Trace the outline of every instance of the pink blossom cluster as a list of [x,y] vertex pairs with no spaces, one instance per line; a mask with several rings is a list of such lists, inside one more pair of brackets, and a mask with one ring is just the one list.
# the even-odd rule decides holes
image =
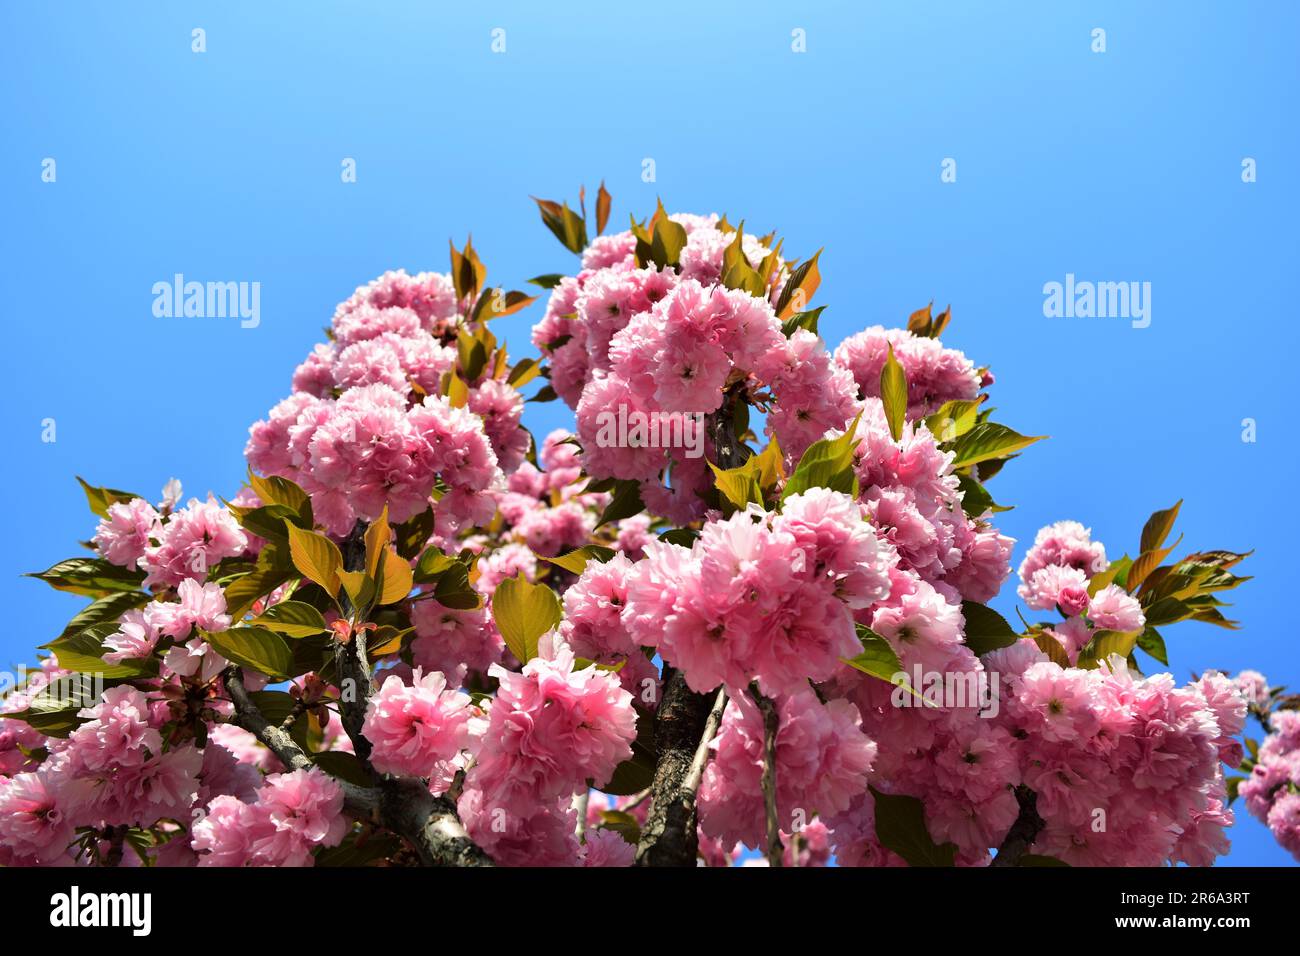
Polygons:
[[[924,803],[927,826],[935,842],[956,844],[958,865],[986,864],[989,848],[998,846],[1019,813],[1015,788],[1022,785],[1035,793],[1036,809],[1045,824],[1031,850],[1076,865],[1158,865],[1170,861],[1206,866],[1228,849],[1223,829],[1232,823],[1220,763],[1238,763],[1245,704],[1230,682],[1214,672],[1180,688],[1167,673],[1144,678],[1130,672],[1118,658],[1096,669],[1063,668],[1048,660],[1030,638],[985,656],[979,666],[999,679],[1001,707],[997,713],[958,708],[897,707],[880,682],[860,684],[853,696],[863,714],[866,731],[880,744],[873,779],[886,791],[919,797]],[[827,819],[840,865],[899,865],[903,862],[874,839],[874,799],[866,793],[840,816]]]
[[[213,741],[201,750],[191,742],[176,743],[164,736],[169,710],[161,695],[147,694],[126,684],[107,689],[99,701],[78,713],[82,722],[67,738],[51,737],[41,740],[48,753],[35,769],[13,766],[6,768],[18,772],[0,776],[0,863],[11,865],[65,863],[87,849],[75,845],[79,828],[136,827],[173,827],[169,821],[189,821],[191,810],[206,794],[249,792],[258,773]],[[184,862],[184,852],[177,858],[172,847],[172,862]]]
[[371,762],[378,772],[427,778],[434,793],[446,793],[456,772],[463,769],[470,745],[483,729],[468,695],[449,688],[443,674],[436,672],[425,674],[417,667],[408,684],[397,674],[388,675],[368,703],[362,734],[372,745]]
[[492,501],[483,494],[504,482],[495,453],[477,416],[437,394],[410,406],[405,395],[381,383],[349,389],[336,399],[321,399],[300,391],[276,406],[267,419],[252,426],[246,455],[251,466],[264,474],[291,478],[312,496],[314,518],[333,534],[346,535],[357,519],[375,520],[387,505],[391,521],[402,522],[425,510],[439,480],[448,487],[435,508],[439,533],[449,537],[464,527],[488,522],[492,514]]
[[[777,814],[785,830],[792,830],[810,822],[813,811],[830,816],[846,810],[856,795],[864,791],[877,746],[862,730],[862,719],[855,704],[840,698],[821,703],[810,687],[775,700],[779,721],[776,743]],[[738,843],[761,846],[766,818],[761,780],[764,762],[764,722],[758,706],[747,694],[731,699],[717,737],[711,744],[714,754],[706,769],[699,797],[700,827],[705,833],[722,841],[724,846]]]
[[550,845],[557,856],[568,843],[560,836],[574,833],[571,805],[573,795],[587,788],[589,780],[598,787],[606,783],[620,762],[629,758],[637,731],[631,694],[621,687],[616,676],[591,664],[576,671],[573,650],[544,637],[544,655],[532,659],[517,673],[494,664],[489,673],[499,681],[476,761],[469,770],[459,806],[469,833],[500,863],[547,860]]
[[204,581],[210,569],[224,558],[241,555],[248,547],[248,538],[231,513],[210,496],[206,502],[193,497],[184,509],[163,516],[141,497],[110,505],[92,540],[98,552],[109,562],[127,568],[145,570],[145,587],[175,587],[185,580]]
[[793,694],[810,680],[825,680],[833,674],[842,657],[853,657],[860,649],[851,609],[869,606],[889,594],[889,571],[896,557],[865,518],[862,507],[846,495],[817,487],[787,499],[781,514],[769,515],[756,508],[707,524],[692,548],[660,541],[651,542],[629,576],[621,622],[638,644],[655,648],[666,663],[682,671],[690,688],[702,693],[723,684],[739,692],[755,679],[767,695]]
[[981,386],[991,383],[991,379],[981,373],[962,352],[942,346],[937,339],[919,336],[905,329],[886,329],[880,326],[873,326],[844,340],[834,352],[834,363],[851,374],[860,397],[880,397],[880,378],[891,348],[906,376],[908,387],[907,419],[915,420],[934,413],[947,401],[976,399]]
[[344,792],[333,779],[318,769],[311,768],[267,776],[250,801],[231,795],[219,795],[211,800],[201,818],[192,828],[191,844],[201,866],[310,866],[315,848],[337,846],[350,828],[343,811]]
[[[1249,776],[1239,782],[1236,795],[1243,800],[1250,814],[1269,827],[1277,842],[1300,861],[1300,709],[1276,709],[1264,717],[1270,732],[1258,747]],[[1244,671],[1234,679],[1235,687],[1254,708],[1264,707],[1268,699],[1268,688],[1263,676],[1253,671]]]
[[922,423],[906,423],[898,442],[892,438],[880,400],[868,397],[861,404],[856,434],[855,467],[863,500],[874,524],[898,554],[900,568],[929,584],[953,604],[965,599],[984,603],[997,594],[1009,573],[1009,560],[1014,541],[999,532],[985,516],[972,519],[965,514],[958,479],[952,472],[953,453],[941,450],[935,438]]
[[1065,620],[1049,627],[1049,633],[1062,644],[1071,662],[1076,662],[1080,651],[1093,639],[1096,630],[1140,632],[1145,628],[1145,618],[1139,602],[1118,585],[1108,584],[1090,594],[1089,582],[1093,576],[1107,568],[1104,546],[1091,540],[1090,530],[1073,521],[1061,521],[1040,530],[1021,564],[1019,594],[1030,608],[1036,610],[1057,610]]
[[[726,387],[737,383],[771,403],[767,427],[793,461],[827,429],[841,429],[852,416],[856,389],[849,372],[835,366],[818,337],[802,329],[787,340],[772,304],[787,274],[782,264],[775,270],[766,298],[720,286],[723,252],[736,238],[712,217],[676,215],[669,218],[685,227],[687,240],[678,268],[637,267],[632,233],[599,238],[589,248],[579,275],[563,279],[552,294],[545,317],[533,328],[533,343],[552,359],[552,383],[560,397],[576,410],[585,466],[592,476],[639,480],[649,509],[682,524],[703,515],[699,494],[711,485],[704,458],[688,456],[659,439],[615,444],[600,439],[603,415],[620,410],[664,423],[685,414],[684,428],[699,428],[697,416],[718,410]],[[757,265],[770,250],[748,234],[742,244],[750,263]]]
[[404,521],[427,508],[436,486],[445,486],[436,510],[439,534],[446,538],[491,519],[491,499],[482,494],[503,487],[502,470],[511,471],[525,459],[530,439],[521,424],[523,398],[505,379],[506,371],[489,362],[469,383],[466,404],[454,404],[443,395],[445,377],[456,365],[456,334],[465,324],[450,279],[440,274],[391,272],[360,289],[335,312],[330,342],[318,346],[293,376],[293,393],[251,428],[245,456],[258,472],[292,479],[311,494],[316,517],[331,533],[345,534],[357,519],[374,520],[386,504],[394,521]]
[[[504,661],[505,647],[491,615],[491,597],[500,581],[522,574],[529,582],[537,579],[540,557],[554,557],[590,543],[599,513],[610,497],[607,493],[590,491],[570,433],[557,429],[546,436],[538,453],[538,466],[524,460],[508,477],[505,489],[494,494],[500,528],[493,534],[479,534],[457,540],[434,536],[431,543],[450,552],[467,549],[478,555],[476,589],[483,598],[483,607],[468,609],[448,608],[426,592],[410,607],[417,636],[412,645],[413,661],[427,671],[442,671],[451,685],[461,685],[469,674],[485,675],[490,665]],[[619,522],[617,547],[637,554],[648,539],[649,518],[636,516]],[[640,678],[653,669],[643,657],[635,671]],[[630,689],[630,673],[623,679]]]

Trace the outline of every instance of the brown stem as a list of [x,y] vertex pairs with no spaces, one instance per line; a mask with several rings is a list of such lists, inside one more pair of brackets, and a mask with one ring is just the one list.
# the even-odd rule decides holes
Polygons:
[[1015,866],[1023,856],[1029,851],[1045,824],[1036,808],[1037,794],[1024,785],[1016,787],[1015,793],[1019,807],[1019,814],[1004,839],[990,865],[994,867],[1002,867]]
[[782,867],[784,848],[781,841],[777,800],[776,757],[776,740],[779,727],[779,717],[774,701],[759,692],[754,685],[750,691],[762,714],[764,725],[764,758],[761,778],[766,820],[766,838],[765,853],[770,867]]
[[[374,787],[361,787],[342,780],[334,781],[343,789],[345,809],[354,817],[373,821],[406,839],[414,848],[422,864],[432,866],[491,866],[492,860],[468,835],[450,800],[430,794],[424,782],[415,779],[385,777]],[[314,766],[310,759],[284,730],[268,722],[247,694],[239,667],[232,666],[225,671],[225,685],[235,707],[235,722],[256,737],[291,771]]]

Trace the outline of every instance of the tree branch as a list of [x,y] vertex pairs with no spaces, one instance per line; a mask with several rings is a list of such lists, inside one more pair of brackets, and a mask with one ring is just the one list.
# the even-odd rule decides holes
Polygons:
[[665,667],[664,692],[654,719],[654,741],[657,759],[651,790],[652,801],[637,850],[637,864],[644,866],[695,866],[698,850],[695,793],[683,789],[702,739],[710,711],[710,697],[690,691],[680,671]]
[[1019,814],[1003,841],[990,865],[994,867],[1002,867],[1015,866],[1023,856],[1029,851],[1045,824],[1036,808],[1037,794],[1028,787],[1021,785],[1016,788],[1015,792],[1019,807]]
[[761,778],[766,820],[766,836],[765,855],[771,867],[782,867],[784,847],[781,842],[777,798],[776,761],[776,739],[779,728],[779,716],[774,702],[760,692],[755,684],[749,691],[757,703],[763,718],[764,726],[764,758]]
[[[362,820],[371,820],[405,838],[414,848],[423,866],[491,866],[492,860],[468,835],[450,800],[432,795],[422,781],[409,778],[384,777],[376,787],[367,788],[335,779],[343,791],[345,810]],[[232,665],[225,673],[225,685],[235,708],[235,723],[257,737],[289,770],[304,769],[313,766],[312,761],[284,730],[270,723],[251,700],[244,686],[240,668]]]

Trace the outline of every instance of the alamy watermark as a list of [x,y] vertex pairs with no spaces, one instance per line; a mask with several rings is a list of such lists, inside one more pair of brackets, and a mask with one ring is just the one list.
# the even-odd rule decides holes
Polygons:
[[1044,295],[1043,316],[1050,318],[1120,318],[1131,319],[1132,328],[1147,328],[1151,322],[1151,283],[1132,281],[1078,281],[1073,273],[1067,273],[1064,283],[1055,281],[1045,283],[1042,290]]
[[260,281],[208,281],[210,282],[186,281],[183,274],[177,272],[171,282],[161,281],[154,283],[152,290],[154,298],[152,310],[155,317],[240,318],[241,328],[256,328],[260,323]]
[[616,410],[601,411],[596,417],[597,428],[596,445],[602,448],[684,448],[686,458],[699,459],[704,453],[704,414],[698,413],[629,410],[626,405],[619,405]]
[[92,708],[101,699],[104,689],[104,678],[102,673],[79,673],[62,676],[52,681],[44,670],[29,670],[20,666],[17,673],[0,670],[0,701],[12,694],[20,694],[30,699],[39,696],[41,705],[50,709]]
[[953,672],[925,671],[919,663],[913,666],[911,673],[900,671],[891,676],[895,687],[891,694],[891,704],[896,707],[932,707],[946,709],[975,709],[980,718],[993,719],[1000,713],[1000,673],[983,670]]

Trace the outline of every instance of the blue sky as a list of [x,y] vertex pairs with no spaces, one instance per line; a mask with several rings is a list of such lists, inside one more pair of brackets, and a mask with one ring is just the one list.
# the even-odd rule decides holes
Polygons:
[[[1297,335],[1290,298],[1296,257],[1297,5],[1285,3],[810,3],[784,9],[749,3],[565,4],[563,14],[536,3],[9,3],[0,8],[0,187],[5,399],[0,416],[8,467],[7,545],[0,555],[0,597],[13,622],[0,633],[0,664],[18,663],[58,631],[80,602],[18,575],[75,554],[94,528],[73,475],[154,496],[173,474],[194,494],[237,490],[247,426],[287,392],[291,370],[319,339],[337,301],[387,268],[446,269],[448,239],[472,233],[495,281],[518,288],[529,275],[571,270],[574,260],[542,227],[528,195],[575,200],[578,184],[609,184],[616,225],[649,214],[658,195],[671,210],[727,213],[762,233],[776,227],[796,256],[822,248],[822,331],[832,343],[871,323],[898,323],[929,300],[954,306],[946,341],[995,371],[998,418],[1026,433],[1049,435],[991,483],[1020,556],[1038,526],[1067,516],[1087,523],[1115,556],[1132,547],[1149,512],[1185,498],[1180,527],[1190,548],[1258,549],[1242,570],[1257,576],[1235,594],[1240,633],[1189,623],[1167,629],[1173,672],[1258,666],[1277,682],[1300,683],[1289,625],[1295,452],[1280,405],[1295,362]],[[197,280],[261,282],[261,325],[247,330],[231,319],[154,318],[151,287],[179,272]],[[1070,274],[1086,280],[1151,282],[1152,323],[1043,317],[1043,285]],[[1242,819],[1228,863],[1290,863],[1259,824]],[[537,306],[495,327],[522,355]],[[539,435],[568,421],[560,404],[529,407],[528,425]],[[356,160],[357,183],[340,182],[343,159]],[[957,182],[940,182],[941,162],[956,160]],[[206,53],[191,52],[192,29],[206,30]],[[1243,158],[1257,161],[1257,182],[1242,183]],[[57,181],[41,182],[43,159],[56,160]],[[505,53],[492,53],[492,29],[505,29]],[[41,441],[45,418],[56,420],[57,442]],[[1257,441],[1242,442],[1244,418],[1256,420]],[[806,31],[806,53],[791,51],[794,29]],[[1106,52],[1092,52],[1094,28],[1106,30]],[[655,160],[656,182],[642,182],[643,159]]]

